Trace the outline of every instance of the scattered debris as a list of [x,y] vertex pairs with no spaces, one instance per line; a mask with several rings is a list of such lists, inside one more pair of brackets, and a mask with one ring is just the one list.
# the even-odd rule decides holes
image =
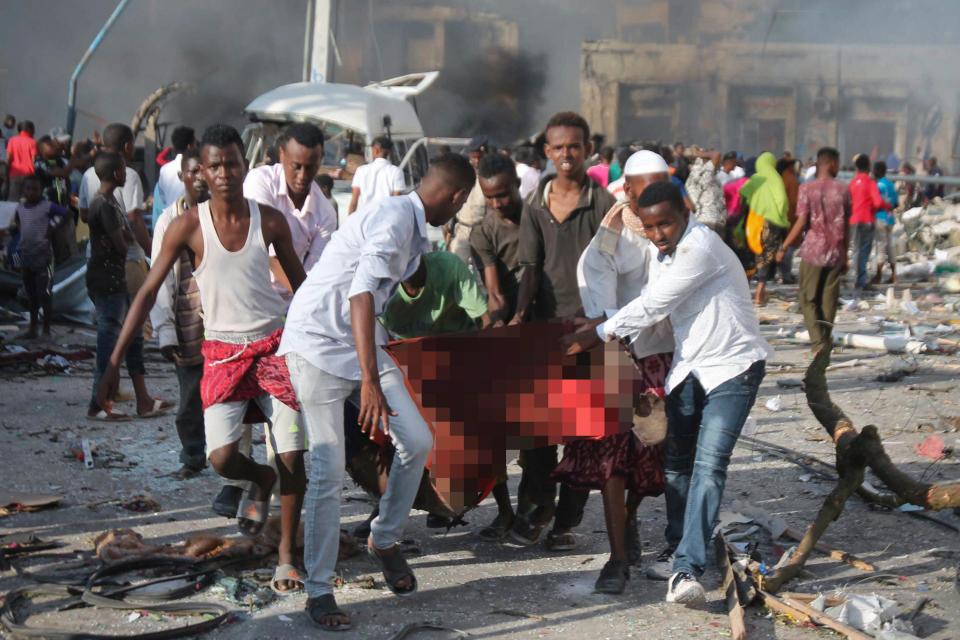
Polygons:
[[835,619],[828,614],[818,611],[808,604],[786,596],[779,598],[765,591],[761,591],[761,596],[767,606],[785,613],[801,622],[810,622],[825,626],[842,634],[850,640],[871,640],[871,636],[865,634],[854,628]]
[[271,603],[277,597],[270,588],[262,587],[253,581],[238,577],[225,576],[218,579],[210,591],[221,595],[227,601],[255,610]]
[[946,458],[948,454],[943,438],[937,434],[930,434],[924,439],[922,443],[918,444],[915,448],[917,454],[925,458],[936,461]]
[[783,407],[783,402],[781,396],[778,395],[771,398],[766,401],[765,406],[769,411],[774,412],[778,412],[782,411]]
[[[851,347],[885,351],[893,353],[904,353],[915,354],[940,351],[940,348],[936,341],[926,341],[904,336],[888,335],[870,335],[840,332],[834,332],[833,337],[835,344]],[[806,342],[810,341],[809,332],[801,331],[796,334],[797,339]]]
[[351,585],[361,589],[371,590],[377,588],[375,577],[369,574],[360,576],[351,582]]
[[[235,538],[227,538],[206,534],[195,534],[179,545],[156,545],[145,542],[142,535],[131,529],[114,529],[102,533],[94,538],[93,543],[97,557],[104,563],[109,565],[144,557],[189,558],[206,560],[226,558],[239,558],[243,557],[252,559],[265,557],[275,550],[277,546],[269,546],[262,541],[239,537]],[[272,580],[272,569],[269,576]]]
[[511,609],[495,609],[490,611],[490,615],[501,615],[513,617],[531,619],[541,621],[547,620],[544,616],[533,614]]
[[740,594],[741,588],[738,583],[731,561],[727,544],[722,533],[718,533],[715,539],[716,543],[716,554],[723,578],[722,588],[724,592],[731,629],[732,640],[746,640],[747,636],[744,608],[750,602],[742,602]]
[[902,359],[898,360],[887,370],[878,375],[876,379],[881,382],[899,382],[905,377],[916,373],[920,367],[917,362],[913,357],[908,359]]
[[140,513],[154,513],[162,510],[161,504],[149,496],[144,494],[137,494],[127,500],[120,503],[121,507],[129,511]]
[[445,626],[438,623],[426,622],[420,623],[411,623],[405,626],[399,631],[387,640],[403,640],[410,636],[417,631],[422,630],[445,631],[454,634],[453,638],[469,638],[472,636],[466,632],[450,627]]
[[0,489],[0,517],[9,515],[13,513],[36,511],[57,506],[63,500],[63,496],[52,494],[39,494],[23,492],[9,491]]

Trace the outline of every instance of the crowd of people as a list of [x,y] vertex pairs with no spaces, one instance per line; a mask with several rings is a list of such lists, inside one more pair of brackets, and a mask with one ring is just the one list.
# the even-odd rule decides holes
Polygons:
[[[343,471],[353,431],[384,434],[393,450],[374,513],[358,528],[393,594],[408,596],[420,587],[399,546],[434,439],[397,366],[382,348],[391,340],[572,318],[577,329],[555,347],[578,359],[604,342],[618,340],[633,358],[640,391],[634,401],[637,416],[662,415],[667,427],[658,437],[639,438],[634,431],[566,444],[520,451],[522,472],[514,506],[504,472],[492,492],[498,515],[478,535],[558,552],[574,549],[590,490],[601,491],[611,553],[596,582],[597,592],[621,594],[641,554],[637,514],[642,498],[665,494],[668,524],[662,549],[644,574],[667,583],[667,602],[701,603],[708,545],[718,514],[732,452],[761,384],[771,349],[761,335],[754,306],[766,301],[771,280],[793,283],[792,254],[798,255],[800,304],[816,352],[828,347],[851,240],[855,251],[857,292],[879,281],[885,264],[896,277],[891,233],[899,198],[884,163],[856,156],[856,177],[848,185],[836,179],[842,162],[836,149],[820,148],[809,176],[791,156],[766,152],[755,158],[652,144],[605,146],[579,114],[563,111],[547,121],[539,144],[494,151],[486,138],[475,138],[462,153],[441,153],[413,191],[393,162],[390,137],[371,140],[370,161],[353,175],[347,221],[339,226],[331,176],[322,171],[324,132],[310,123],[289,124],[277,141],[276,163],[248,168],[240,134],[228,125],[211,125],[198,140],[190,127],[175,128],[151,198],[133,166],[135,134],[124,124],[110,124],[97,139],[74,144],[59,130],[35,141],[33,123],[5,120],[5,197],[18,203],[8,256],[16,256],[30,304],[30,337],[50,332],[51,267],[86,251],[86,285],[97,312],[96,365],[87,418],[110,423],[132,419],[115,408],[121,364],[126,363],[140,418],[164,416],[176,406],[175,423],[182,447],[177,477],[186,481],[210,465],[225,481],[212,507],[254,537],[267,521],[272,493],[279,495],[281,536],[273,588],[282,593],[306,592],[308,617],[325,629],[348,629],[353,623],[333,597]],[[178,403],[151,396],[146,385],[142,346],[147,335],[157,338],[162,356],[174,365],[179,385]],[[251,424],[265,423],[268,460],[258,463],[251,454]],[[294,553],[301,512],[306,530],[303,561]],[[883,253],[872,280],[866,270],[875,243]],[[436,248],[428,237],[427,225],[442,228],[445,242]]]

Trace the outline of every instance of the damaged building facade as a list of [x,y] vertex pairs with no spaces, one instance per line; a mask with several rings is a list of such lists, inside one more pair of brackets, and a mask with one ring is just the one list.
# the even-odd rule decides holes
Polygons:
[[[764,150],[789,151],[805,159],[823,145],[838,146],[847,162],[855,153],[866,152],[882,159],[892,152],[904,160],[937,156],[948,170],[955,168],[958,151],[958,95],[956,79],[960,46],[915,41],[894,21],[885,32],[874,27],[887,2],[806,3],[785,11],[777,0],[619,0],[616,4],[617,37],[582,44],[581,87],[582,110],[591,123],[614,140],[678,140],[726,150],[735,149],[749,155]],[[904,3],[886,19],[908,18],[912,3]],[[866,44],[845,36],[846,31],[869,36]],[[881,33],[886,35],[886,43],[874,45]]]

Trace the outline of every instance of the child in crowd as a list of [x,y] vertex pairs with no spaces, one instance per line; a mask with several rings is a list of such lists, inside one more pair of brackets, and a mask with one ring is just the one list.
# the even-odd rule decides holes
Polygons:
[[[87,217],[90,233],[90,256],[87,267],[86,282],[89,295],[95,306],[97,319],[97,343],[93,390],[87,414],[88,419],[103,421],[129,421],[129,416],[115,412],[109,407],[101,407],[96,396],[99,383],[115,345],[129,306],[129,299],[126,282],[126,257],[128,245],[135,241],[125,213],[114,195],[114,189],[124,186],[126,179],[126,167],[122,156],[115,152],[101,152],[94,161],[94,168],[101,185],[90,202]],[[139,400],[146,391],[144,381],[143,340],[141,332],[127,353],[126,364]]]
[[22,337],[30,339],[38,337],[39,313],[43,310],[43,336],[49,336],[52,311],[52,261],[53,255],[51,237],[53,232],[69,213],[67,209],[43,197],[42,183],[37,175],[25,177],[22,188],[24,199],[17,207],[13,223],[13,228],[19,232],[18,250],[24,286],[29,303],[30,322],[29,329]]

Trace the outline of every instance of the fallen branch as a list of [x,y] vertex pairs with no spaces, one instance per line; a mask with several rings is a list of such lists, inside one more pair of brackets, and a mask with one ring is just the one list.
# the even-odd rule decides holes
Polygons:
[[[832,559],[842,562],[864,572],[872,572],[876,570],[875,566],[845,551],[833,549],[825,544],[817,542],[814,548]],[[783,535],[797,542],[802,541],[803,535],[791,529],[787,529]]]
[[829,616],[813,608],[804,602],[787,597],[779,598],[765,591],[761,591],[764,602],[769,608],[789,612],[793,617],[805,616],[807,620],[832,629],[842,634],[847,638],[853,640],[873,640],[872,637]]
[[764,591],[760,591],[759,595],[765,606],[772,611],[788,616],[798,624],[805,625],[814,624],[811,617],[798,609],[789,606],[774,595]]
[[862,486],[867,466],[900,500],[935,511],[960,506],[960,482],[933,484],[920,482],[898,469],[886,453],[876,427],[868,424],[859,432],[851,421],[830,397],[825,373],[830,361],[830,348],[824,348],[815,354],[806,374],[804,381],[808,405],[817,419],[834,441],[839,479],[837,485],[825,500],[813,523],[809,526],[789,562],[764,581],[764,589],[777,592],[783,585],[801,572],[812,550],[831,523],[839,517],[848,498]]
[[744,610],[739,597],[739,591],[735,574],[730,561],[729,550],[722,533],[718,533],[715,540],[717,559],[723,575],[723,586],[733,640],[747,640],[747,634],[744,615]]
[[830,524],[839,517],[847,500],[862,482],[864,475],[864,469],[862,465],[851,465],[848,471],[842,475],[837,485],[826,499],[815,520],[808,528],[795,551],[786,565],[777,570],[764,580],[763,588],[772,592],[776,592],[788,581],[800,574],[809,556],[815,548],[817,543]]

